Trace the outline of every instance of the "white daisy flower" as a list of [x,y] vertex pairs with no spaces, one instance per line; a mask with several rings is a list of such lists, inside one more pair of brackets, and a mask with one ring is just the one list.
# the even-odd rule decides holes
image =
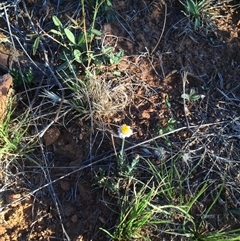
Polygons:
[[132,129],[130,128],[131,127],[125,124],[124,124],[120,126],[118,130],[119,137],[122,139],[127,138],[125,137],[130,137],[133,133]]

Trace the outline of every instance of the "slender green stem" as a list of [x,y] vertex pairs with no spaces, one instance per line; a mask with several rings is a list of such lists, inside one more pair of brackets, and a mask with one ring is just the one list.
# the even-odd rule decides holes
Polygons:
[[125,142],[125,138],[122,139],[122,144],[120,152],[120,156],[124,157],[123,156],[123,154]]
[[117,162],[118,168],[117,166],[118,172],[118,174],[122,172],[124,161],[124,150],[125,138],[122,139],[122,143],[121,150],[120,149],[119,153],[117,157]]

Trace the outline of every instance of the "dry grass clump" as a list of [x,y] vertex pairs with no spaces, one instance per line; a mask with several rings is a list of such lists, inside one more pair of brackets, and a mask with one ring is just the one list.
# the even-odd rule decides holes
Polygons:
[[87,80],[88,81],[84,82],[78,79],[74,84],[72,80],[69,82],[73,91],[73,97],[70,102],[73,108],[77,110],[85,119],[92,118],[97,120],[111,117],[115,115],[116,113],[123,112],[128,105],[129,105],[131,101],[131,97],[134,92],[134,88],[133,83],[124,77],[119,77],[108,79],[104,74],[103,76],[99,75],[92,74]]
[[111,116],[115,114],[120,111],[123,111],[130,102],[131,100],[131,96],[133,92],[133,87],[132,82],[123,78],[118,78],[107,81],[102,78],[94,78],[96,77],[90,79],[89,84],[87,87],[89,97],[91,104],[92,112],[96,118],[103,117]]

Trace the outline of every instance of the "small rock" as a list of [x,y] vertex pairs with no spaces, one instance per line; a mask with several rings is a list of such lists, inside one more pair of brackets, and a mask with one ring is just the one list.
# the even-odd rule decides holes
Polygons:
[[71,220],[74,224],[75,223],[78,221],[78,217],[75,213],[71,218]]
[[70,183],[66,181],[62,180],[60,182],[61,189],[63,189],[65,191],[69,191],[70,189]]
[[54,144],[60,135],[60,130],[56,127],[50,127],[45,133],[43,137],[44,142],[46,146],[48,146]]
[[148,110],[144,110],[141,114],[141,119],[150,119],[150,115]]

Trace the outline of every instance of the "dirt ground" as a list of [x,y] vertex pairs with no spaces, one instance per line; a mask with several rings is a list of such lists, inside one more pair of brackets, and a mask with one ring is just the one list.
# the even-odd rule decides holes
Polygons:
[[[239,105],[240,95],[240,19],[239,10],[230,12],[228,8],[220,10],[223,17],[215,19],[213,25],[208,28],[204,27],[194,31],[189,21],[182,12],[183,6],[176,0],[165,1],[156,0],[134,1],[113,0],[113,5],[115,20],[101,24],[101,30],[106,36],[105,43],[114,42],[116,50],[124,50],[124,59],[115,67],[106,67],[106,71],[111,72],[112,68],[120,72],[124,78],[129,78],[132,83],[138,84],[138,92],[133,95],[131,103],[125,111],[105,119],[106,127],[117,133],[116,126],[122,123],[127,123],[133,128],[134,134],[127,143],[128,147],[152,137],[158,127],[166,125],[166,121],[173,117],[177,122],[176,128],[214,123],[228,120],[233,121],[240,113]],[[118,220],[118,207],[114,195],[110,195],[94,184],[94,174],[99,165],[79,169],[89,158],[90,131],[91,125],[90,121],[82,121],[77,118],[67,122],[65,126],[61,123],[55,124],[47,131],[42,140],[44,149],[33,154],[38,163],[43,167],[43,171],[29,163],[24,162],[24,172],[9,190],[2,194],[4,206],[0,214],[0,240],[70,240],[75,241],[108,240],[107,236],[99,228],[113,230]],[[112,147],[110,134],[103,133],[100,129],[95,132],[96,141],[92,147],[93,162],[103,157]],[[193,87],[196,93],[206,97],[189,105],[187,110],[183,108],[183,100],[181,96],[184,87],[187,94]],[[34,21],[41,17],[37,11],[38,6],[42,6],[42,1],[27,2],[27,7]],[[47,7],[45,20],[41,20],[43,25],[47,28],[53,14],[56,0]],[[189,134],[186,129],[177,136],[171,136],[172,143],[176,143],[176,148],[181,148],[181,143]],[[60,1],[59,7],[63,20],[69,13],[62,10],[75,3],[70,1],[67,5]],[[235,160],[239,160],[239,140],[234,142],[235,152],[231,157]],[[206,144],[209,148],[222,148],[217,146],[217,141]],[[207,171],[206,167],[198,171],[194,180]],[[171,104],[171,108],[167,107],[167,97]],[[121,143],[117,139],[115,145],[119,147]],[[188,81],[184,86],[184,74]],[[23,33],[28,33],[27,29],[22,29]],[[165,145],[163,140],[159,145]],[[18,7],[23,8],[20,2]],[[133,152],[142,151],[138,149]]]

